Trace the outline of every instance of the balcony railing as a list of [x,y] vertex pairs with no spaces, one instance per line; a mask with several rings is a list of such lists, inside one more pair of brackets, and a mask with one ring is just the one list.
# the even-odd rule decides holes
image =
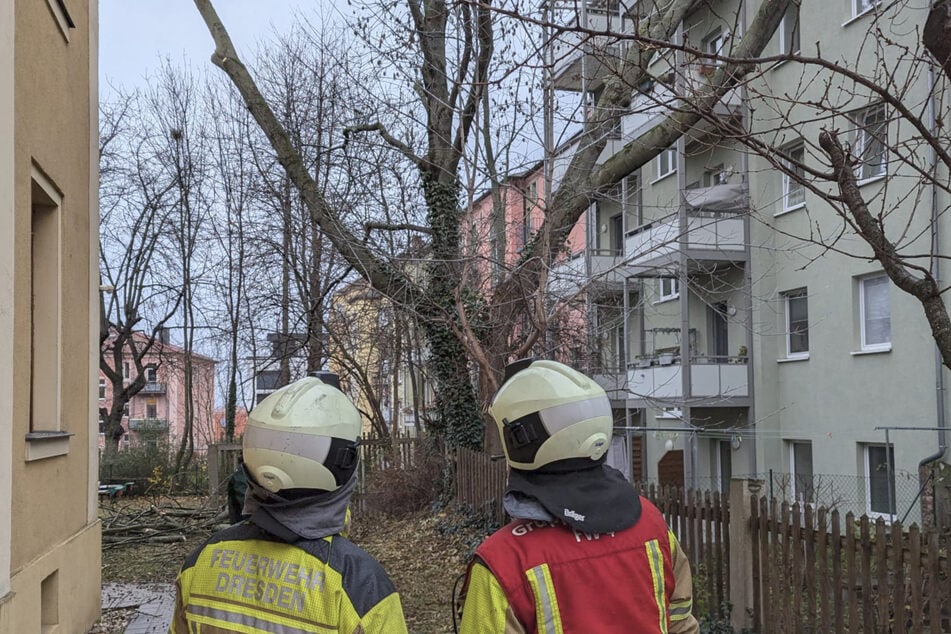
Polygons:
[[[686,238],[685,243],[688,251],[737,257],[745,252],[747,238],[742,215],[748,209],[742,185],[727,184],[684,191],[687,207]],[[647,266],[672,257],[681,247],[681,230],[679,214],[672,214],[661,219],[643,225],[627,233],[625,240],[625,252],[631,266]]]
[[168,419],[150,418],[131,418],[129,421],[129,429],[133,431],[164,431],[168,429]]
[[[577,292],[585,285],[594,288],[603,288],[603,284],[620,285],[630,273],[624,265],[624,257],[615,250],[607,249],[589,249],[587,252],[583,251],[554,265],[549,275],[548,290],[555,295],[565,295]],[[590,257],[590,271],[587,270],[586,257]]]
[[147,382],[140,391],[139,393],[144,395],[153,394],[165,394],[167,390],[167,385],[163,382]]
[[[746,357],[704,357],[699,356],[691,358],[690,371],[690,397],[749,397],[749,390]],[[631,398],[640,399],[646,398],[673,399],[684,397],[682,371],[679,355],[669,353],[638,359],[628,368],[628,388]]]

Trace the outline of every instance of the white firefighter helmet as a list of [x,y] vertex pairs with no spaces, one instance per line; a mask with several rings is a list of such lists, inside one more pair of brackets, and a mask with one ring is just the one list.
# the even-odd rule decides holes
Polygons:
[[337,376],[330,373],[315,373],[310,377],[304,378],[281,388],[268,396],[250,412],[243,438],[243,460],[248,470],[258,484],[272,492],[292,489],[335,490],[347,482],[354,472],[358,461],[358,447],[362,424],[360,414],[349,398],[340,391]]
[[534,471],[559,460],[582,458],[598,461],[607,453],[613,424],[610,403],[603,389],[587,376],[561,363],[548,360],[525,359],[511,364],[506,368],[506,379],[495,396],[489,410],[499,428],[507,461],[510,467],[527,471]]

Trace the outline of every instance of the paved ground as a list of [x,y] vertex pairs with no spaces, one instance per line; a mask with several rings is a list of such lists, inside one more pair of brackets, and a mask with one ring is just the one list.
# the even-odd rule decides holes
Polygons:
[[124,634],[167,634],[174,609],[174,587],[170,584],[104,584],[102,594],[102,610],[134,607],[138,610],[125,629]]

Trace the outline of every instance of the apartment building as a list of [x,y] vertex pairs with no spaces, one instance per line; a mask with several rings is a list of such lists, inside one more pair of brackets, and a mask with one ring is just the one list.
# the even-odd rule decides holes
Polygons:
[[415,436],[424,431],[426,416],[432,412],[434,394],[424,371],[422,335],[414,321],[401,312],[361,278],[342,286],[333,296],[328,317],[330,369],[339,375],[344,392],[349,395],[363,416],[363,434],[374,434],[376,429],[384,426],[393,434]]
[[[830,168],[816,141],[822,129],[837,129],[855,157],[858,188],[905,253],[923,254],[918,262],[928,268],[950,226],[940,211],[948,207],[948,192],[922,184],[929,152],[904,142],[919,133],[873,90],[835,72],[789,59],[760,64],[747,83],[724,93],[702,120],[652,161],[597,197],[575,230],[568,258],[554,265],[548,290],[557,297],[584,286],[588,370],[608,391],[628,454],[647,480],[724,490],[731,476],[758,477],[775,496],[909,521],[931,521],[931,467],[947,468],[944,387],[948,372],[936,361],[935,344],[919,302],[893,285],[869,248],[823,193],[836,187],[808,172]],[[928,98],[940,75],[912,68],[914,57],[901,58],[901,45],[918,51],[913,25],[925,23],[929,4],[880,5],[866,0],[806,1],[791,5],[761,55],[797,52],[803,45],[874,79],[890,68],[898,97],[922,114],[937,106],[931,122],[947,117],[947,106]],[[599,163],[638,143],[687,101],[681,96],[703,94],[753,25],[760,3],[728,1],[697,4],[681,22],[673,41],[685,46],[658,52],[609,137]],[[548,53],[555,96],[584,103],[586,117],[629,43],[608,33],[627,34],[646,16],[642,4],[596,1],[554,4],[549,16],[579,30],[561,32]],[[549,151],[551,191],[557,191],[564,169],[581,142],[579,137]],[[760,149],[725,131],[745,130],[769,149]],[[891,49],[877,34],[885,32],[897,45]],[[836,94],[836,107],[819,108]],[[941,167],[932,178],[948,180]]]
[[[145,385],[127,403],[122,422],[125,433],[120,441],[120,448],[143,443],[162,443],[172,447],[178,447],[185,433],[186,417],[189,413],[192,419],[192,435],[194,450],[202,455],[210,444],[215,442],[223,435],[214,415],[215,399],[215,360],[196,353],[187,354],[184,349],[168,341],[165,330],[141,359],[145,376]],[[126,348],[122,353],[121,369],[124,385],[133,382],[137,371],[132,351]],[[113,386],[100,371],[98,387],[99,405],[110,409],[113,396]],[[103,423],[100,418],[99,448],[104,449],[107,441]],[[135,333],[134,338],[139,349],[143,349],[148,340],[143,333]],[[186,364],[190,366],[192,388],[186,387]],[[107,362],[113,357],[107,354]]]
[[97,50],[97,3],[93,0],[1,0],[0,5],[0,437],[0,632],[84,633],[100,614],[100,527],[97,517],[95,427],[95,380],[98,354],[93,343],[98,327],[97,241],[98,237]]

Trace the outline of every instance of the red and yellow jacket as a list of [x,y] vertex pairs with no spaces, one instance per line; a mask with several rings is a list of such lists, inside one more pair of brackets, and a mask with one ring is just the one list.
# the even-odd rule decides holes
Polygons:
[[578,532],[564,524],[529,520],[515,520],[491,536],[478,548],[467,578],[461,629],[462,634],[520,634],[697,633],[700,627],[692,615],[692,583],[689,563],[659,511],[647,499],[641,498],[642,515],[633,527],[615,533],[589,534]]
[[399,596],[379,564],[368,554],[343,537],[337,535],[291,543],[281,541],[249,522],[243,522],[217,534],[187,559],[177,579],[175,609],[170,634],[271,633],[403,634],[407,632]]

